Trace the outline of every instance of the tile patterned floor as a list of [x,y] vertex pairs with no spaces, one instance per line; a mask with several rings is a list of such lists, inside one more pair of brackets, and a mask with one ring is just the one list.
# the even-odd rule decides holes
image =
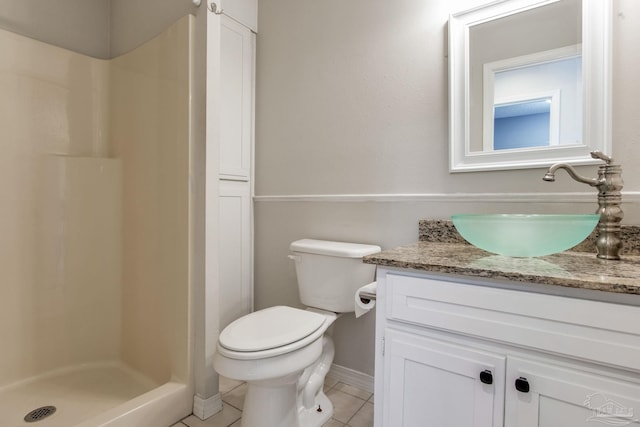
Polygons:
[[[333,417],[322,427],[373,427],[374,396],[368,392],[346,384],[327,378],[325,382],[324,391],[335,407]],[[192,415],[171,427],[240,427],[240,423],[246,390],[246,383],[220,377],[220,389],[223,401],[223,411],[204,421]]]

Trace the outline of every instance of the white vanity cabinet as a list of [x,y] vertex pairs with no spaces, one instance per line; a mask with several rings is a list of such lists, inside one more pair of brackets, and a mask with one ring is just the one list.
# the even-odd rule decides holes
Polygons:
[[640,425],[640,307],[537,293],[492,286],[490,281],[467,283],[458,277],[415,273],[411,270],[379,268],[376,331],[376,384],[375,427],[496,427],[530,427],[534,426],[563,427],[606,425]]

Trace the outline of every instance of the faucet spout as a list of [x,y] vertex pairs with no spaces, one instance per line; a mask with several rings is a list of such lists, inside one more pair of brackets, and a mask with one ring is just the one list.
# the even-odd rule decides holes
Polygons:
[[578,174],[574,168],[570,165],[566,163],[558,163],[551,166],[545,174],[542,180],[549,182],[555,182],[555,174],[558,169],[565,169],[570,176],[575,180],[579,182],[587,184],[594,187],[598,186],[600,183],[597,179],[587,178],[582,176]]

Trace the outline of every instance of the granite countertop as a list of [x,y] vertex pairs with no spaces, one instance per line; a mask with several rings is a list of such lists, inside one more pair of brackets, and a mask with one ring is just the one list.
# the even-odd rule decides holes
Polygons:
[[585,289],[615,293],[640,295],[640,255],[636,254],[635,245],[629,245],[635,249],[628,255],[624,255],[620,261],[610,261],[598,259],[593,251],[588,251],[588,247],[542,257],[530,258],[515,258],[491,254],[466,243],[457,233],[448,221],[420,221],[420,241],[365,257],[363,262],[380,266],[421,270],[427,272],[452,274],[474,278],[501,280]]

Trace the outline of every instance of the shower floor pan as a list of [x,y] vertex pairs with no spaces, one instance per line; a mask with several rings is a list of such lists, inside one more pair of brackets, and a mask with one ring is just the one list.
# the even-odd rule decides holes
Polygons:
[[[109,422],[125,416],[154,398],[162,397],[162,393],[145,400],[141,396],[153,390],[160,390],[164,388],[163,392],[175,392],[185,384],[171,383],[160,386],[120,363],[114,362],[89,364],[58,370],[5,387],[0,389],[0,427],[56,427],[113,425]],[[36,409],[49,406],[55,407],[55,412],[34,422],[26,422],[24,419],[27,414]]]

